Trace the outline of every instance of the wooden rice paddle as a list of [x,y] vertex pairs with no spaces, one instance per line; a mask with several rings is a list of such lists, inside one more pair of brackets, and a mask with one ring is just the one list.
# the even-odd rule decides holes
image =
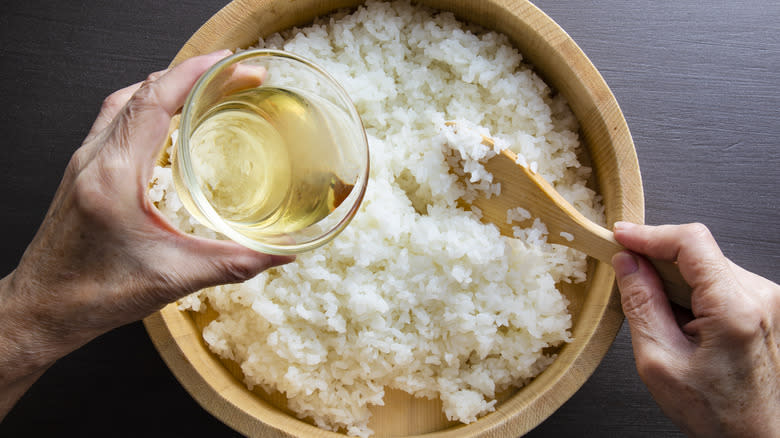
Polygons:
[[[591,221],[579,212],[554,189],[552,185],[536,173],[524,166],[516,163],[517,155],[509,150],[505,150],[483,163],[485,169],[493,174],[493,183],[500,183],[500,195],[489,197],[479,196],[470,204],[482,210],[482,222],[495,224],[503,235],[513,237],[512,226],[518,226],[517,222],[507,224],[507,210],[514,208],[521,207],[529,211],[532,217],[529,221],[538,218],[546,225],[549,232],[547,241],[573,248],[610,265],[612,256],[625,248],[616,241],[611,231]],[[686,308],[691,308],[691,288],[682,277],[676,263],[654,259],[649,259],[661,277],[668,297],[671,301]],[[492,147],[494,143],[491,138],[483,136],[483,144]],[[560,234],[567,233],[574,237],[571,241]]]

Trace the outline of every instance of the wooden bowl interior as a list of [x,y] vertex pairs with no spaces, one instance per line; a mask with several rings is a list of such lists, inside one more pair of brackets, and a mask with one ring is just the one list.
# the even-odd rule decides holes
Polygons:
[[[439,10],[452,11],[458,18],[507,34],[535,70],[549,85],[567,98],[581,125],[581,140],[586,147],[583,159],[595,169],[593,185],[603,198],[608,224],[620,219],[642,223],[644,207],[641,182],[635,151],[628,128],[615,99],[598,72],[570,37],[546,15],[526,1],[461,1],[429,0],[419,2]],[[388,391],[384,407],[376,407],[371,425],[377,436],[408,436],[431,433],[437,436],[518,436],[532,429],[562,405],[591,375],[611,344],[622,322],[619,299],[613,288],[614,276],[609,266],[590,260],[588,280],[585,284],[559,285],[570,301],[574,341],[560,348],[556,362],[521,390],[504,393],[496,411],[469,425],[449,423],[441,412],[441,402],[415,398],[399,391]],[[144,321],[148,331],[163,358],[182,384],[205,409],[241,433],[252,436],[337,436],[295,418],[286,409],[284,396],[245,389],[239,367],[211,354],[199,334],[214,315],[179,312],[175,305],[170,305]],[[231,3],[213,17],[185,44],[172,63],[223,48],[243,48],[255,44],[259,38],[290,27],[306,25],[316,17],[340,8],[356,6],[360,1],[338,1],[302,0],[296,1],[238,0]]]

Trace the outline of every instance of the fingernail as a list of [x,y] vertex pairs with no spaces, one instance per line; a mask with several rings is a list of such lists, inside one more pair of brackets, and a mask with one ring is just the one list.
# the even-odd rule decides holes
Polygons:
[[231,50],[227,49],[220,49],[222,50],[215,51],[202,55],[203,57],[210,58],[217,58],[222,59],[234,53]]
[[632,274],[638,270],[638,264],[635,256],[627,251],[621,251],[613,256],[612,261],[613,267],[617,276],[622,277]]
[[627,230],[632,228],[636,226],[636,224],[630,222],[622,221],[616,221],[613,226],[613,230]]

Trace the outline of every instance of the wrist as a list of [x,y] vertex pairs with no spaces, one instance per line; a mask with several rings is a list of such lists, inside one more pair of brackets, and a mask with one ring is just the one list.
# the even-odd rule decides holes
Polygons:
[[22,380],[30,376],[38,376],[67,352],[62,352],[62,346],[57,344],[47,335],[40,318],[36,317],[36,313],[29,302],[25,302],[25,292],[15,277],[16,271],[0,280],[0,386],[8,385],[18,380]]
[[4,418],[18,400],[37,379],[60,357],[59,353],[44,341],[31,315],[26,315],[22,291],[15,289],[14,272],[4,278],[0,279],[0,422]]

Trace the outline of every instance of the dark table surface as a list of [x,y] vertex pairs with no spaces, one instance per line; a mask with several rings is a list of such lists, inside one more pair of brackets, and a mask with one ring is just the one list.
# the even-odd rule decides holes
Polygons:
[[[780,3],[773,0],[707,1],[540,0],[535,2],[571,35],[602,73],[625,113],[636,144],[646,195],[646,222],[652,224],[700,221],[709,226],[728,258],[777,282],[780,257],[780,30]],[[149,72],[165,68],[180,47],[225,2],[204,0],[156,1],[82,1],[2,0],[0,8],[0,93],[4,107],[0,121],[0,168],[2,243],[0,276],[11,272],[38,227],[69,158],[87,132],[105,96],[126,85],[144,79]],[[110,332],[58,362],[35,384],[0,425],[0,436],[231,436],[238,435],[199,407],[179,385],[155,350],[140,322]],[[559,410],[529,436],[606,436],[639,437],[677,436],[681,433],[660,411],[636,374],[628,331],[625,325],[593,377]]]

